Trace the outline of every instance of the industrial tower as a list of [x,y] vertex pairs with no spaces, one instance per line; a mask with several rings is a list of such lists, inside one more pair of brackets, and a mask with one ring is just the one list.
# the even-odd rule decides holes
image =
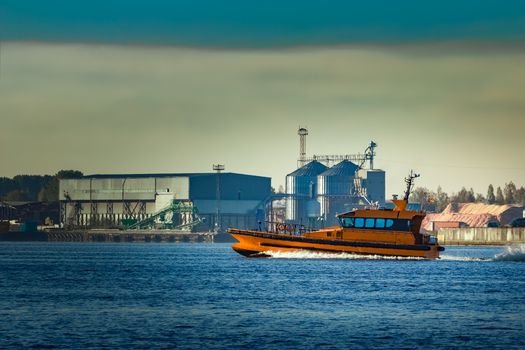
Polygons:
[[306,137],[308,129],[300,127],[297,133],[300,139],[298,165],[298,169],[286,176],[286,221],[301,223],[322,219],[329,224],[337,224],[336,214],[341,212],[348,211],[355,207],[364,206],[376,206],[384,204],[385,182],[385,171],[375,168],[374,162],[378,145],[375,141],[370,141],[363,153],[351,154],[306,155]]
[[300,150],[299,154],[298,167],[301,167],[306,164],[306,137],[308,134],[308,130],[305,128],[300,127],[298,130],[298,134],[300,137]]

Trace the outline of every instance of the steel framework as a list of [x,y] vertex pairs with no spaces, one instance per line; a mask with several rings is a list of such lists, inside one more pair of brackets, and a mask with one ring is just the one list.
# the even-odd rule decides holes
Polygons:
[[351,154],[341,155],[315,155],[301,159],[300,160],[305,164],[311,161],[315,160],[325,164],[325,165],[329,167],[344,160],[348,160],[358,164],[360,169],[363,168],[364,164],[369,160],[369,169],[374,169],[374,159],[376,154],[375,149],[378,145],[372,140],[369,145],[366,149],[364,153]]
[[199,217],[197,208],[193,206],[193,202],[189,201],[173,200],[169,205],[153,214],[147,218],[137,222],[127,222],[128,229],[142,229],[147,228],[183,230],[184,229],[190,229],[203,221],[202,217]]

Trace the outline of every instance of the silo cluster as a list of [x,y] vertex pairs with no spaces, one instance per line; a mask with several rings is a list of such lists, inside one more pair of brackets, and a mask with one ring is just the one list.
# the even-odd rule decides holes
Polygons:
[[353,207],[354,180],[356,171],[360,168],[355,164],[348,160],[344,160],[328,169],[318,176],[318,199],[321,209],[320,214],[325,220],[327,225],[331,225],[338,224],[334,214],[350,211]]
[[297,223],[307,224],[309,215],[314,217],[319,216],[318,209],[316,213],[315,208],[319,206],[312,202],[316,202],[318,183],[318,176],[329,168],[316,160],[310,162],[291,173],[286,176],[286,194],[289,195],[286,204],[286,220]]
[[[348,160],[344,160],[330,168],[315,160],[310,162],[286,176],[286,192],[288,196],[286,204],[286,221],[308,225],[317,220],[321,220],[324,225],[338,225],[336,214],[350,211],[361,203],[356,195],[356,182],[363,188],[369,199],[384,204],[385,182],[385,173],[381,170],[373,170],[359,169],[359,166]],[[358,171],[359,177],[355,178]]]

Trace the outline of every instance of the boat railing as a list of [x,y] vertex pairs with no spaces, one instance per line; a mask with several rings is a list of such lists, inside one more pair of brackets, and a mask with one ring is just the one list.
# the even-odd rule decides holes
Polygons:
[[310,227],[300,224],[286,223],[280,222],[266,221],[263,222],[259,222],[259,226],[258,230],[272,233],[283,234],[297,235],[301,235],[307,232],[317,231],[315,228]]
[[431,245],[437,245],[438,243],[437,237],[435,235],[427,234],[423,234],[422,237],[422,244]]

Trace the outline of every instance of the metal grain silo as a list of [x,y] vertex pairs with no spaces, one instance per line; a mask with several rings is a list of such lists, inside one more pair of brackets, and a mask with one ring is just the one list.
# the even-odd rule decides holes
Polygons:
[[335,215],[352,209],[352,195],[354,191],[354,182],[355,172],[360,167],[348,160],[344,160],[318,175],[318,200],[321,205],[321,216],[324,218],[327,225],[333,225],[337,224],[337,219]]
[[317,187],[318,175],[329,169],[326,166],[315,160],[310,162],[286,176],[286,192],[289,196],[286,202],[286,220],[300,223],[307,224],[308,220],[307,205],[308,201],[317,197]]

